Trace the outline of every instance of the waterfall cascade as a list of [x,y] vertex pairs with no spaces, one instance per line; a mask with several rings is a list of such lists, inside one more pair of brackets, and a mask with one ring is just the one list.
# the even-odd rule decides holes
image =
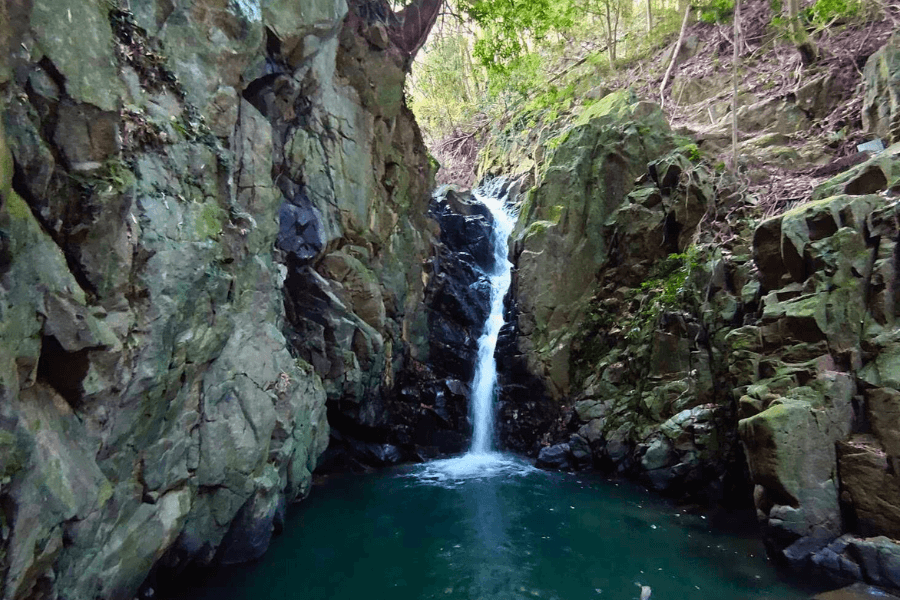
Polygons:
[[495,351],[500,330],[504,324],[504,299],[510,287],[512,263],[508,260],[508,240],[516,219],[515,211],[507,205],[507,195],[501,181],[495,180],[473,191],[473,196],[488,208],[493,219],[492,248],[494,253],[493,272],[485,274],[490,281],[490,311],[485,324],[483,333],[478,341],[478,351],[472,387],[470,410],[474,427],[472,443],[468,454],[483,455],[492,451],[494,402],[497,377]]
[[503,179],[495,179],[472,191],[472,196],[486,207],[492,216],[491,247],[494,255],[490,272],[483,273],[490,287],[489,312],[482,334],[478,341],[476,361],[471,389],[470,411],[473,427],[473,436],[469,451],[460,457],[426,463],[416,475],[422,480],[443,483],[451,483],[473,478],[523,474],[534,470],[529,464],[515,457],[497,452],[493,446],[493,438],[497,373],[495,352],[500,331],[504,324],[504,299],[510,287],[512,265],[508,257],[508,240],[516,221],[516,210],[508,200],[508,187]]

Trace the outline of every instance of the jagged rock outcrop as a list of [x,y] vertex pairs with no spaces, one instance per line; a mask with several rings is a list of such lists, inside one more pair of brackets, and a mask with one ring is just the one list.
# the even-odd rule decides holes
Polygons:
[[[897,426],[894,403],[900,384],[894,374],[898,284],[895,277],[900,267],[896,250],[900,204],[888,190],[897,184],[900,149],[896,144],[880,155],[817,188],[814,196],[821,198],[759,224],[754,239],[754,256],[760,268],[760,321],[731,332],[725,341],[731,344],[732,367],[745,387],[736,389],[740,405],[740,430],[755,487],[754,500],[761,519],[767,523],[770,547],[799,568],[819,570],[839,581],[861,578],[882,585],[897,586],[895,566],[881,564],[873,557],[896,553],[898,546],[886,537],[865,540],[848,535],[829,545],[840,534],[899,537],[893,440]],[[874,171],[879,172],[881,184],[872,187]],[[861,548],[871,548],[871,561]],[[865,190],[862,194],[847,193],[856,189]]]
[[749,268],[729,266],[720,254],[705,260],[688,252],[698,226],[733,207],[717,199],[714,173],[691,163],[689,146],[669,153],[678,143],[656,107],[619,92],[598,103],[588,115],[599,115],[588,138],[581,129],[595,117],[587,116],[563,137],[524,205],[516,244],[518,275],[515,291],[521,351],[528,357],[531,374],[542,380],[557,406],[556,423],[546,423],[530,449],[541,463],[569,468],[595,467],[633,474],[662,492],[722,499],[726,487],[738,485],[741,461],[734,429],[735,415],[724,374],[727,366],[711,341],[739,318],[733,278],[749,280]]
[[514,251],[520,344],[536,362],[531,369],[543,374],[556,398],[570,393],[568,362],[569,343],[576,330],[560,326],[577,322],[589,298],[589,290],[598,266],[606,260],[609,247],[603,232],[605,223],[619,206],[648,163],[673,147],[673,138],[658,106],[631,98],[626,91],[611,95],[589,108],[563,138],[543,169],[541,183],[524,201],[516,230]]
[[398,393],[399,374],[428,355],[425,265],[439,230],[426,216],[433,168],[402,95],[408,52],[395,48],[343,0],[170,4],[146,0],[130,3],[131,12],[112,5],[76,0],[39,0],[0,6],[0,88],[4,129],[0,150],[0,594],[5,598],[133,598],[155,563],[173,572],[192,564],[243,562],[262,554],[288,503],[304,497],[328,439],[327,408],[365,432],[378,430],[412,400]]
[[[433,253],[424,266],[423,281],[427,281],[422,305],[417,309],[416,318],[424,321],[425,329],[404,371],[399,372],[393,389],[382,390],[383,399],[375,414],[384,423],[381,428],[373,427],[364,421],[363,411],[352,413],[341,406],[341,415],[330,412],[330,421],[339,428],[335,433],[338,443],[332,445],[326,458],[331,466],[356,468],[427,459],[464,451],[471,433],[468,404],[477,351],[477,343],[489,311],[490,285],[485,273],[493,268],[492,220],[488,209],[470,195],[445,188],[434,194],[429,212],[439,230]],[[374,405],[371,394],[361,402],[360,407],[372,411]]]
[[865,94],[862,111],[863,128],[890,143],[900,142],[900,35],[894,34],[891,41],[870,57],[867,61],[863,75],[865,88]]
[[[900,218],[897,197],[900,174],[900,147],[896,144],[816,188],[809,202],[760,222],[752,218],[755,209],[729,177],[704,165],[696,147],[672,134],[653,107],[619,92],[590,107],[571,128],[533,153],[535,187],[525,194],[514,250],[518,270],[514,288],[519,350],[556,409],[556,422],[546,422],[527,450],[546,468],[575,469],[593,467],[628,474],[665,493],[737,504],[755,503],[773,557],[840,583],[858,578],[877,585],[897,586],[898,516],[895,445],[900,384],[896,357]],[[895,86],[891,45],[871,58],[866,105],[888,120]],[[483,164],[506,164],[522,159],[489,156]]]

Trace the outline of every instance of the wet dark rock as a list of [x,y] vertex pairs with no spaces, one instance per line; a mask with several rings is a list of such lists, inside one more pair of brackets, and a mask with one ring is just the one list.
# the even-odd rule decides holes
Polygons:
[[578,434],[574,434],[569,438],[570,456],[574,469],[580,470],[585,469],[590,467],[592,463],[592,452],[589,442],[584,438]]
[[441,227],[440,248],[433,260],[433,277],[426,292],[429,317],[430,366],[437,374],[463,381],[470,381],[473,374],[478,339],[489,311],[490,289],[485,272],[493,266],[493,250],[491,240],[491,222],[487,209],[468,195],[448,190],[442,195],[435,196],[430,212]]
[[656,469],[645,472],[650,481],[652,488],[660,492],[664,492],[670,489],[676,477],[676,473],[671,469]]
[[494,258],[492,236],[492,219],[488,210],[469,195],[448,190],[444,194],[436,197],[432,205],[432,214],[441,226],[441,242],[454,253],[465,252],[469,257],[458,257],[464,262],[471,262],[480,272],[491,272],[494,267]]
[[268,547],[275,529],[275,521],[281,511],[281,521],[283,522],[285,499],[279,491],[277,473],[269,466],[257,480],[261,486],[246,502],[232,522],[228,532],[219,547],[216,559],[222,565],[237,564],[252,561],[263,555]]
[[514,285],[506,299],[504,316],[505,324],[499,333],[496,353],[499,389],[497,403],[497,435],[503,447],[535,458],[543,446],[544,439],[553,431],[560,435],[566,430],[560,430],[560,404],[552,400],[543,380],[532,373],[529,368],[527,355],[519,350],[517,341],[520,333],[518,326],[518,311]]
[[[332,431],[331,438],[327,449],[320,460],[316,473],[357,472],[362,472],[393,465],[413,459],[413,454],[405,451],[396,445],[376,442],[367,442],[350,436],[341,430],[342,428],[334,427]],[[390,436],[386,432],[362,432],[381,438]],[[335,419],[339,427],[342,423],[339,419]]]
[[[422,350],[420,360],[412,360],[409,368],[398,373],[394,390],[359,398],[332,395],[328,401],[328,416],[334,433],[323,469],[356,471],[408,461],[424,460],[464,451],[472,431],[468,418],[469,382],[473,378],[478,342],[489,308],[489,284],[483,270],[492,264],[491,224],[487,208],[468,195],[448,190],[433,198],[429,214],[440,228],[440,236],[425,271],[431,274],[424,295],[424,326],[415,342]],[[339,287],[328,282],[354,264],[352,259],[328,254],[319,266],[294,269],[286,281],[286,300],[297,335],[300,356],[312,364],[325,379],[340,380],[347,367],[331,338],[352,327],[345,316],[332,314],[334,298],[347,297],[347,279]],[[359,305],[351,295],[344,304]],[[314,224],[310,214],[303,217]],[[294,198],[304,198],[296,192]]]
[[357,454],[369,458],[372,464],[376,466],[387,466],[399,463],[403,458],[403,454],[399,448],[390,444],[365,443],[351,440],[350,444]]
[[900,589],[900,544],[884,536],[869,538],[851,538],[848,544],[853,554],[858,557],[863,569],[865,580],[875,584]]
[[570,457],[570,444],[564,443],[543,448],[538,455],[536,466],[540,468],[552,470],[562,470],[570,468],[569,455]]
[[814,572],[825,575],[837,584],[850,583],[862,579],[862,570],[855,560],[845,554],[851,540],[851,536],[841,536],[823,548],[813,553],[810,558]]
[[431,292],[431,308],[453,322],[464,325],[471,329],[482,326],[488,314],[489,306],[490,283],[484,275],[475,268],[473,258],[467,253],[461,253],[451,257],[442,252],[438,271],[435,275]]
[[291,203],[285,202],[281,207],[279,213],[279,231],[277,239],[277,247],[298,261],[306,262],[317,256],[324,249],[324,233],[322,227],[321,219],[316,210],[305,194],[301,193],[292,199]]
[[829,537],[806,536],[799,539],[782,551],[783,557],[792,568],[799,571],[805,571],[809,566],[810,556],[824,549],[833,539]]
[[221,545],[217,559],[222,565],[240,564],[254,560],[262,556],[268,548],[274,529],[274,519],[277,512],[273,512],[261,519],[250,520],[246,523],[235,523]]

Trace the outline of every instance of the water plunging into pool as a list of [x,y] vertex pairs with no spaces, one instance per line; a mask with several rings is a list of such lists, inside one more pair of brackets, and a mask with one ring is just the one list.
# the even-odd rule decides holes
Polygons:
[[498,337],[504,322],[504,299],[510,287],[512,263],[508,260],[508,240],[515,223],[515,212],[506,204],[506,194],[488,187],[476,190],[474,194],[489,210],[493,219],[493,236],[494,268],[492,273],[487,274],[490,281],[490,312],[485,324],[483,333],[478,342],[477,362],[473,381],[471,401],[474,429],[470,455],[482,455],[492,451],[494,400],[497,376],[495,354]]
[[335,477],[319,484],[288,518],[283,535],[274,539],[268,552],[258,563],[228,568],[192,582],[183,582],[173,600],[237,600],[389,598],[396,600],[521,600],[539,598],[550,600],[638,600],[647,585],[654,599],[731,600],[799,600],[809,595],[781,577],[767,562],[756,530],[735,527],[732,515],[723,522],[731,528],[726,534],[701,515],[686,513],[632,485],[611,483],[593,475],[550,473],[535,469],[524,460],[497,452],[492,442],[496,368],[494,353],[503,319],[503,301],[511,283],[507,244],[515,219],[499,181],[473,192],[493,214],[495,267],[488,275],[491,284],[490,313],[478,346],[478,362],[472,386],[471,413],[474,429],[470,451],[459,457],[367,475]]
[[442,481],[527,473],[532,467],[519,459],[495,451],[493,440],[497,372],[495,352],[500,331],[504,324],[504,299],[510,287],[512,266],[508,256],[508,241],[516,221],[517,211],[509,200],[505,180],[497,178],[472,191],[472,195],[488,209],[492,218],[491,245],[493,253],[493,270],[484,274],[490,284],[489,313],[477,345],[477,356],[471,390],[470,411],[473,427],[473,435],[469,451],[464,456],[433,462],[423,466],[420,473],[423,479]]

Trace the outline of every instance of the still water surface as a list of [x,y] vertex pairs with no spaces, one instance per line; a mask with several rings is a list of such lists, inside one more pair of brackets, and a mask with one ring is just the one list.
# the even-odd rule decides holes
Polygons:
[[315,487],[310,497],[289,515],[284,534],[274,540],[267,554],[257,563],[217,573],[181,591],[179,598],[229,600],[475,599],[638,600],[641,590],[638,584],[652,587],[653,600],[690,599],[729,600],[767,598],[790,600],[809,597],[809,592],[796,587],[768,563],[756,533],[732,519],[714,519],[687,513],[630,485],[612,483],[592,476],[541,472],[517,461],[492,461],[475,476],[469,466],[444,462],[369,475],[333,478]]

